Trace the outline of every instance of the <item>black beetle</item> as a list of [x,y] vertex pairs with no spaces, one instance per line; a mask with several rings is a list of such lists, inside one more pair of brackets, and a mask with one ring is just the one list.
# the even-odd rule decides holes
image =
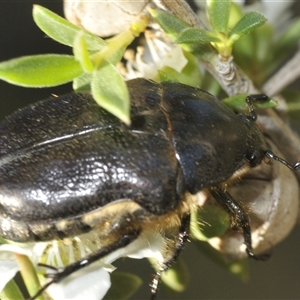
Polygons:
[[267,98],[261,95],[246,97],[250,111],[249,115],[235,114],[215,97],[202,90],[177,83],[164,82],[160,84],[144,79],[137,79],[127,82],[131,98],[131,126],[127,126],[97,105],[89,94],[70,94],[42,101],[16,112],[4,120],[0,125],[0,233],[2,237],[15,242],[45,241],[77,236],[95,230],[103,246],[99,250],[51,275],[51,280],[38,294],[52,283],[58,282],[77,270],[134,241],[144,231],[150,228],[167,232],[169,253],[166,257],[165,264],[157,273],[152,283],[152,298],[155,298],[161,272],[169,268],[174,262],[188,236],[190,212],[198,207],[192,195],[206,188],[230,214],[242,229],[248,255],[255,258],[251,243],[251,231],[248,217],[240,205],[227,192],[224,184],[242,169],[259,165],[264,158],[277,160],[294,170],[299,169],[300,163],[291,165],[268,150],[263,136],[255,122],[256,116],[251,102]]

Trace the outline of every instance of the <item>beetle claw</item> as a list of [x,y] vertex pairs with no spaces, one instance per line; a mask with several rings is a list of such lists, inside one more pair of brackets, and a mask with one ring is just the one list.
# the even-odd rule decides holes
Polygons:
[[256,255],[251,251],[247,250],[249,249],[247,247],[246,251],[248,255],[248,257],[253,259],[257,261],[266,261],[270,259],[272,255],[272,252],[271,251],[269,252],[258,255]]

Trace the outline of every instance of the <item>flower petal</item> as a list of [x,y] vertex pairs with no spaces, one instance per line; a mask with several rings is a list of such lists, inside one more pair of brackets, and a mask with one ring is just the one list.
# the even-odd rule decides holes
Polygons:
[[16,274],[19,270],[19,268],[16,262],[17,261],[5,260],[3,261],[1,261],[0,268],[0,291],[2,291],[8,282],[12,279],[13,279]]
[[151,257],[156,259],[162,262],[163,258],[162,252],[165,250],[166,246],[165,239],[156,231],[147,231],[143,232],[139,238],[131,243],[126,247],[118,250],[108,255],[105,259],[105,263],[110,263],[116,260],[121,257],[125,257],[127,256],[132,258],[139,259],[146,257]]
[[176,70],[176,71],[180,73],[185,66],[187,65],[188,61],[184,56],[182,48],[179,46],[174,46],[165,57],[163,57],[158,65],[159,65],[159,69],[162,69],[164,65],[172,68]]
[[99,264],[95,264],[85,268],[69,276],[61,282],[56,284],[52,284],[47,290],[50,296],[54,299],[78,300],[87,299],[91,300],[96,299],[102,299],[105,295],[110,287],[111,283],[110,279],[110,275],[104,268],[99,268]]
[[15,260],[14,259],[14,253],[17,253],[29,256],[30,258],[32,255],[32,246],[30,245],[28,245],[24,247],[20,247],[19,245],[13,244],[4,244],[0,245],[0,260],[7,259]]

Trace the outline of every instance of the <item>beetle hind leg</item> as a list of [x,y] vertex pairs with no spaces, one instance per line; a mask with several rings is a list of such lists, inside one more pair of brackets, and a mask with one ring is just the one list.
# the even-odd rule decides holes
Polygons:
[[256,255],[254,254],[252,246],[252,242],[250,222],[249,218],[247,214],[244,210],[232,197],[229,193],[220,187],[214,187],[210,189],[210,193],[221,206],[229,213],[231,217],[233,217],[238,226],[242,229],[244,238],[244,243],[246,246],[246,251],[249,257],[258,260],[267,260],[270,256],[270,254]]
[[162,274],[173,266],[176,262],[179,255],[183,249],[185,244],[188,239],[189,235],[190,219],[190,214],[184,216],[181,220],[181,224],[171,256],[168,260],[163,263],[163,265],[159,268],[154,276],[150,285],[151,291],[151,300],[155,300],[157,296],[158,290],[158,285],[159,285]]

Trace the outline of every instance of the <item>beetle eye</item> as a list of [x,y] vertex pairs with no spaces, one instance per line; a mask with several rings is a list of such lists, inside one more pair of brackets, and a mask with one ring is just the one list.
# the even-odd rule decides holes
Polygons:
[[266,154],[262,151],[256,151],[252,153],[251,153],[250,157],[248,159],[251,167],[254,167],[260,164],[261,164],[262,161],[265,155]]
[[144,115],[136,115],[131,118],[131,129],[136,130],[142,129],[145,125],[146,124],[146,120]]

